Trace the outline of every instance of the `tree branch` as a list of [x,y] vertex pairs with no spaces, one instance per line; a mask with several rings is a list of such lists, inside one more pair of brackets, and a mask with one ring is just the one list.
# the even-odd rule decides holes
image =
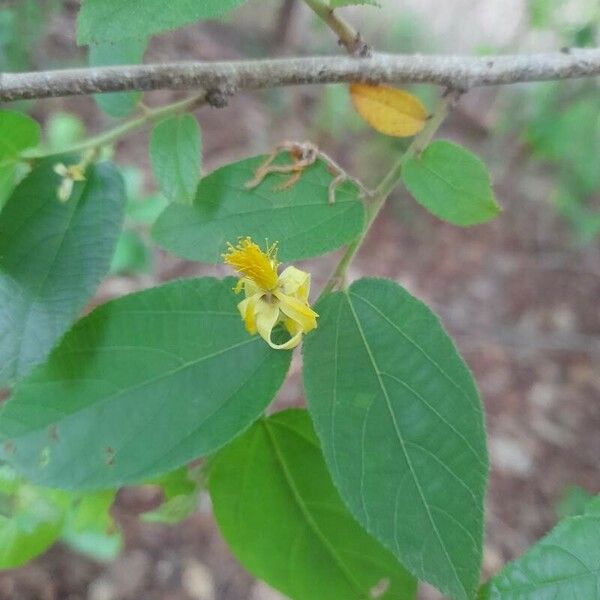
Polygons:
[[359,33],[347,22],[322,0],[304,0],[305,4],[309,6],[315,13],[338,37],[339,43],[344,46],[350,55],[361,56],[370,56],[371,50],[367,44],[363,42]]
[[215,89],[219,90],[258,89],[290,85],[336,83],[358,81],[373,83],[430,83],[464,91],[474,87],[595,76],[600,76],[600,49],[573,49],[564,52],[524,55],[504,55],[492,57],[478,57],[376,54],[363,58],[334,56],[223,62],[180,63],[74,69],[25,73],[5,73],[0,75],[0,101],[8,101],[122,91],[168,89]]

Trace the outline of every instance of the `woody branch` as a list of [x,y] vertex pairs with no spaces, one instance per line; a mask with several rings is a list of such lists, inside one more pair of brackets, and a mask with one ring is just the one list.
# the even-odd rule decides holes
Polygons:
[[196,62],[72,69],[23,73],[0,73],[0,101],[8,101],[136,90],[143,91],[162,89],[250,90],[293,85],[339,83],[357,81],[379,84],[431,83],[463,91],[476,87],[573,78],[600,76],[600,49],[570,49],[562,52],[520,55],[503,55],[488,57],[374,54],[366,57],[330,56],[220,62]]

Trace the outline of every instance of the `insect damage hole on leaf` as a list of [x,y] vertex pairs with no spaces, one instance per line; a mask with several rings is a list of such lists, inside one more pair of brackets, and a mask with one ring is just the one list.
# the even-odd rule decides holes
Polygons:
[[105,450],[105,455],[104,459],[106,466],[110,467],[114,465],[115,457],[115,451],[112,447],[108,446]]

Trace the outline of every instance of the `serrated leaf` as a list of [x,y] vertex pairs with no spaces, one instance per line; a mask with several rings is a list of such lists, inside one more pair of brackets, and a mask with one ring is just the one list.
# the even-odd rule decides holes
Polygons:
[[190,206],[171,204],[158,219],[153,229],[153,237],[161,247],[180,257],[211,263],[220,263],[228,241],[234,243],[240,237],[249,236],[257,242],[267,239],[271,242],[279,242],[279,258],[284,261],[321,255],[348,243],[362,231],[364,220],[364,210],[355,185],[345,181],[337,187],[333,204],[329,204],[328,191],[332,178],[325,164],[319,161],[304,170],[299,180],[293,186],[283,189],[276,189],[289,179],[289,174],[269,174],[256,188],[248,189],[244,185],[253,179],[257,168],[265,162],[265,156],[259,156],[224,166],[202,179],[198,187],[194,203]]
[[439,140],[432,143],[419,155],[406,161],[402,170],[402,181],[418,203],[440,219],[459,226],[469,226],[486,222],[495,217],[501,210],[494,197],[490,182],[490,178],[484,163],[476,156],[462,147],[447,141]]
[[23,150],[38,145],[40,138],[40,128],[37,122],[26,115],[16,111],[4,110],[0,110],[0,163],[7,160],[16,158]]
[[432,311],[392,281],[362,278],[346,291],[327,296],[315,307],[320,316],[318,329],[306,337],[304,344],[304,384],[308,405],[332,477],[354,517],[377,539],[387,546],[415,576],[433,584],[451,598],[465,600],[472,598],[478,581],[482,549],[483,502],[487,471],[487,456],[481,404],[471,375]]
[[198,20],[218,18],[241,4],[246,0],[204,0],[191,2],[187,0],[172,0],[166,4],[163,0],[84,0],[77,21],[77,40],[79,44],[103,42],[115,42],[134,37],[142,37],[177,28]]
[[213,507],[220,530],[237,558],[252,573],[294,600],[361,600],[368,598],[403,600],[414,598],[416,583],[391,554],[363,531],[345,508],[331,481],[309,418],[306,411],[291,410],[277,413],[257,423],[246,433],[220,451],[210,462],[208,481]]
[[[105,66],[138,64],[142,59],[148,43],[147,39],[143,37],[124,39],[115,42],[99,42],[91,45],[89,51],[89,66]],[[99,107],[107,114],[113,117],[119,118],[127,116],[132,112],[141,96],[141,92],[118,92],[116,93],[96,94],[94,98]]]
[[384,85],[373,85],[353,83],[350,87],[350,94],[353,105],[358,113],[376,130],[387,135],[401,137],[413,136],[423,128],[428,116],[427,110],[417,97],[405,91]]
[[292,353],[272,350],[260,337],[246,333],[236,308],[239,299],[232,290],[234,279],[219,280],[206,278],[178,281],[114,300],[95,309],[70,330],[45,363],[22,381],[0,412],[0,460],[5,460],[30,480],[54,487],[100,489],[140,481],[169,471],[203,455],[216,450],[255,421],[282,384]]
[[154,127],[151,135],[149,147],[150,159],[154,176],[164,196],[173,201],[189,203],[194,199],[199,177],[201,154],[201,146],[200,129],[195,118],[189,114],[171,117],[160,122]]
[[592,513],[586,515],[571,517],[562,521],[545,537],[530,548],[524,555],[507,565],[486,585],[481,594],[481,600],[508,600],[593,599],[598,598],[600,563],[600,514]]
[[5,385],[21,377],[42,360],[75,318],[108,270],[123,218],[125,199],[123,181],[114,166],[104,162],[88,169],[86,181],[76,184],[69,200],[65,204],[58,201],[56,189],[61,178],[53,172],[53,166],[58,160],[43,161],[16,188],[0,214],[0,384]]

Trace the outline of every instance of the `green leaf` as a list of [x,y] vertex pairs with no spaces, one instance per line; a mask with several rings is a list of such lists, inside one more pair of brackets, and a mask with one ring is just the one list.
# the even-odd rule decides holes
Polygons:
[[0,468],[0,513],[3,506],[7,508],[5,516],[0,516],[0,568],[13,568],[24,563],[45,551],[57,538],[97,560],[113,559],[121,547],[121,536],[115,526],[109,511],[115,495],[114,490],[82,495],[47,489],[29,484],[21,479],[6,465]]
[[592,193],[600,187],[600,171],[593,159],[600,151],[600,127],[597,122],[600,111],[600,101],[595,93],[591,98],[582,98],[575,102],[571,102],[565,107],[558,104],[547,108],[530,121],[527,133],[528,140],[538,155],[552,160],[559,167],[556,171],[564,182],[572,185],[586,193]]
[[484,588],[481,598],[488,600],[510,600],[591,599],[598,598],[598,587],[600,567],[600,513],[591,513],[586,515],[571,517],[563,520],[545,537],[534,545],[521,557],[505,566]]
[[0,165],[0,209],[1,209],[14,189],[16,181],[17,163],[15,162],[5,162]]
[[38,145],[40,138],[40,128],[37,122],[26,115],[17,111],[0,110],[0,162],[10,159],[16,158],[23,150]]
[[16,472],[8,465],[0,463],[0,495],[13,495],[18,489],[21,482]]
[[402,170],[402,181],[418,203],[440,219],[459,226],[470,226],[488,221],[493,218],[501,211],[495,199],[491,188],[489,175],[482,161],[464,148],[447,141],[440,140],[432,142],[420,155],[406,161]]
[[153,129],[150,140],[149,149],[153,174],[159,185],[162,193],[170,200],[187,203],[191,203],[195,195],[198,182],[201,157],[201,148],[200,129],[196,120],[191,114],[170,117],[160,122]]
[[60,178],[53,171],[55,160],[42,162],[18,185],[0,214],[0,384],[7,384],[22,376],[43,359],[85,305],[108,270],[122,222],[125,202],[123,181],[113,165],[104,162],[88,169],[86,181],[76,184],[69,200],[62,204],[57,198],[57,188]]
[[551,28],[553,19],[555,13],[564,0],[528,0],[527,4],[530,28],[535,29]]
[[0,569],[10,569],[18,567],[43,552],[52,545],[59,535],[63,524],[64,514],[64,501],[59,492],[41,491],[33,486],[22,484],[16,491],[14,496],[11,500],[12,510],[9,516],[0,515]]
[[251,236],[260,245],[266,238],[271,242],[279,242],[279,258],[284,261],[321,255],[348,243],[361,232],[364,220],[364,211],[355,186],[347,181],[338,186],[333,205],[328,202],[328,187],[333,177],[321,161],[306,169],[294,185],[286,189],[277,189],[290,175],[270,174],[255,189],[246,189],[245,184],[254,178],[255,170],[266,161],[264,155],[223,166],[201,180],[193,205],[171,204],[158,219],[153,229],[153,237],[160,246],[179,257],[211,263],[219,263],[227,242],[235,243],[239,237]]
[[585,509],[585,514],[594,514],[600,516],[600,494],[587,503]]
[[146,483],[160,486],[163,496],[163,503],[156,509],[142,514],[142,520],[148,522],[174,524],[180,522],[195,512],[198,507],[198,497],[200,486],[198,481],[194,481],[188,468],[183,467]]
[[83,495],[75,499],[70,508],[68,518],[70,526],[75,532],[82,532],[88,530],[107,531],[115,526],[109,512],[114,500],[116,494],[115,490],[103,490],[98,492]]
[[164,0],[84,0],[77,20],[77,40],[79,44],[103,42],[116,42],[128,38],[146,36],[177,28],[201,19],[212,19],[220,17],[232,9],[242,4],[245,0],[203,0],[190,2],[189,0],[172,0],[166,4]]
[[416,583],[391,554],[363,531],[344,506],[329,476],[309,418],[305,411],[289,410],[274,415],[255,424],[250,430],[220,451],[210,462],[208,481],[214,512],[220,529],[234,554],[249,571],[294,600],[359,600],[375,598],[400,600],[414,598]]
[[197,490],[198,483],[193,479],[191,470],[186,467],[182,467],[170,472],[169,472],[151,480],[145,482],[146,484],[159,486],[165,499],[168,500],[177,496],[190,494]]
[[56,112],[50,116],[46,128],[46,138],[49,149],[53,152],[60,152],[77,142],[81,141],[85,134],[85,127],[81,120],[76,116],[68,113],[60,112]]
[[235,306],[239,300],[232,290],[234,280],[205,278],[179,281],[114,300],[101,306],[79,321],[66,335],[46,362],[21,382],[0,413],[0,460],[6,460],[28,479],[51,487],[98,489],[136,482],[162,474],[221,447],[257,419],[279,388],[288,369],[291,353],[272,350],[260,337],[247,335]]
[[96,560],[106,561],[113,560],[120,552],[122,545],[122,537],[113,520],[110,511],[115,495],[115,490],[107,490],[83,495],[73,500],[66,514],[65,521],[61,535],[61,540],[77,551],[87,555]]
[[[138,64],[142,59],[148,43],[146,37],[125,39],[114,42],[108,42],[96,43],[90,46],[89,55],[89,66],[122,65]],[[115,93],[98,94],[94,96],[96,102],[101,109],[110,116],[118,118],[127,116],[132,112],[141,96],[141,92],[119,92]]]
[[148,274],[152,272],[153,257],[151,252],[144,241],[136,231],[130,230],[124,230],[117,243],[110,267],[110,274],[137,273],[144,273]]
[[162,196],[157,194],[157,195],[141,198],[132,198],[128,203],[126,209],[127,218],[134,224],[139,225],[151,225],[168,205],[168,201]]
[[584,513],[587,505],[591,498],[590,492],[576,485],[566,486],[563,491],[555,511],[558,518],[561,519],[572,516],[576,516]]
[[36,0],[20,0],[16,2],[2,1],[0,11],[0,72],[11,71],[29,71],[31,66],[31,59],[35,54],[40,42],[45,38],[44,31],[46,25],[56,10],[58,2],[57,0],[47,0],[43,2]]
[[141,518],[145,522],[169,524],[171,525],[179,523],[194,513],[198,507],[198,502],[197,493],[192,494],[183,494],[175,496],[163,502],[157,509],[144,513]]
[[332,477],[354,517],[377,539],[387,546],[414,575],[433,584],[453,599],[471,599],[478,581],[482,549],[483,503],[487,471],[486,445],[481,405],[471,375],[435,315],[427,307],[395,283],[387,280],[361,279],[346,291],[327,296],[316,306],[320,316],[318,329],[306,337],[304,348],[304,384],[308,406]]
[[76,552],[87,556],[96,561],[106,562],[110,562],[115,560],[121,552],[123,545],[123,540],[120,532],[105,533],[92,530],[79,532],[74,532],[68,529],[64,529],[59,540],[68,545]]

